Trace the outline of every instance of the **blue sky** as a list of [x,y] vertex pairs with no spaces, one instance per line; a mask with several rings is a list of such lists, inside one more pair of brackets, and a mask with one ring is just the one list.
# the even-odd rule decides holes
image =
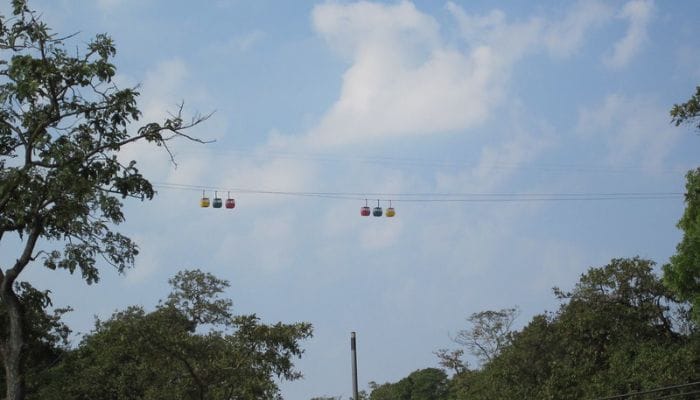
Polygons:
[[[127,221],[120,229],[138,242],[142,251],[133,270],[122,276],[105,268],[101,283],[88,287],[76,276],[30,267],[24,277],[53,292],[55,304],[75,307],[67,321],[79,332],[89,332],[95,314],[105,319],[113,311],[135,303],[150,307],[167,294],[167,279],[183,268],[200,268],[232,281],[229,294],[239,313],[256,313],[266,321],[309,321],[315,325],[315,337],[304,345],[308,352],[297,364],[305,379],[282,385],[284,397],[292,400],[324,395],[351,395],[349,333],[357,330],[360,383],[394,381],[416,369],[437,365],[433,350],[452,346],[448,335],[466,327],[464,319],[475,311],[520,306],[519,327],[535,314],[558,307],[551,293],[552,286],[571,287],[588,267],[603,265],[612,258],[638,255],[666,263],[680,237],[675,225],[683,210],[682,195],[663,199],[561,200],[564,194],[585,194],[588,199],[611,193],[682,193],[685,171],[696,166],[700,138],[687,127],[672,127],[667,112],[673,104],[686,101],[700,82],[700,3],[691,1],[533,2],[440,1],[392,2],[228,1],[176,2],[158,0],[32,1],[58,33],[78,32],[77,43],[86,43],[95,33],[108,32],[116,41],[119,86],[141,85],[143,121],[159,120],[184,99],[186,112],[216,113],[192,133],[217,142],[208,145],[174,144],[178,167],[174,168],[163,151],[140,145],[124,150],[123,158],[134,158],[153,182],[232,189],[238,205],[234,211],[198,208],[201,191],[158,187],[159,195],[152,203],[128,202]],[[361,218],[358,212],[365,199],[394,199],[396,218]],[[352,199],[269,195],[249,191],[348,193]],[[545,194],[549,201],[494,201],[505,194]],[[406,194],[421,194],[423,200],[445,199],[441,194],[488,201],[408,202]]]

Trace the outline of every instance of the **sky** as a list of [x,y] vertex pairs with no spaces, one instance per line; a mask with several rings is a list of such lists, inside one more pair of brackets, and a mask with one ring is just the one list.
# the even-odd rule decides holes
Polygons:
[[[215,0],[196,2],[153,0],[38,0],[30,2],[58,34],[77,33],[70,46],[81,47],[96,34],[108,32],[116,42],[117,83],[121,88],[139,85],[142,122],[160,121],[183,101],[186,116],[214,114],[189,133],[213,143],[205,145],[182,141],[173,144],[177,167],[162,149],[138,144],[124,149],[120,157],[136,160],[142,172],[157,185],[158,196],[151,202],[128,201],[125,206],[127,221],[118,228],[141,246],[135,268],[122,275],[105,267],[99,283],[88,287],[80,277],[31,266],[22,276],[41,289],[50,289],[56,306],[71,305],[75,310],[65,319],[79,336],[91,330],[95,316],[106,319],[114,311],[136,303],[150,309],[168,293],[167,279],[184,268],[199,268],[231,282],[228,292],[237,313],[256,313],[264,322],[310,322],[316,327],[297,366],[305,378],[280,384],[284,398],[294,400],[351,395],[350,331],[357,332],[359,387],[401,379],[416,369],[438,366],[434,350],[457,347],[449,338],[469,326],[465,320],[472,313],[518,306],[521,312],[515,326],[522,327],[535,315],[558,308],[551,287],[571,288],[588,268],[607,264],[612,258],[640,256],[665,264],[682,235],[675,226],[683,211],[684,172],[697,166],[700,137],[689,127],[670,124],[669,109],[691,97],[700,81],[700,2],[691,1],[413,1],[363,2]],[[203,186],[207,196],[236,197],[235,210],[199,208]],[[366,198],[370,206],[395,207],[395,218],[360,217]]]

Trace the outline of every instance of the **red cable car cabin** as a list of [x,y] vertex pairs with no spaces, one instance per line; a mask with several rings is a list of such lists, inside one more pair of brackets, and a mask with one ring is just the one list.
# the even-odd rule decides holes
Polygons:
[[370,208],[367,203],[367,198],[365,201],[365,206],[361,207],[361,216],[365,217],[371,215]]

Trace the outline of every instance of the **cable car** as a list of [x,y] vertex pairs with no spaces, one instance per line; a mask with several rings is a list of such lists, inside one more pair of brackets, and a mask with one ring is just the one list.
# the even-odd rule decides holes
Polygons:
[[395,210],[392,206],[391,201],[390,202],[390,206],[386,211],[386,217],[394,217],[395,215]]
[[379,201],[378,199],[377,202],[378,206],[373,209],[373,216],[377,217],[381,217],[383,213],[382,209],[379,205]]
[[228,209],[232,209],[235,208],[235,199],[231,198],[230,195],[230,191],[229,193],[225,203],[225,207]]
[[365,217],[370,215],[370,208],[367,204],[367,199],[366,201],[366,205],[362,207],[361,208],[361,213],[360,215]]
[[221,198],[219,197],[218,196],[218,192],[215,192],[215,197],[213,200],[213,208],[221,208],[223,203]]
[[204,192],[203,191],[203,195],[200,201],[200,207],[205,208],[209,207],[210,203],[210,199],[207,197],[206,196]]

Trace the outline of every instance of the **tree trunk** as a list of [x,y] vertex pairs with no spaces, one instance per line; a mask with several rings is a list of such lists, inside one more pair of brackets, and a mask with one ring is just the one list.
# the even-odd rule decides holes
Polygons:
[[23,312],[22,305],[11,286],[4,285],[0,291],[0,297],[7,310],[8,329],[6,342],[2,345],[2,352],[6,381],[6,396],[5,400],[23,400],[25,396],[25,388],[24,375],[22,369],[22,359],[24,355],[23,326]]

